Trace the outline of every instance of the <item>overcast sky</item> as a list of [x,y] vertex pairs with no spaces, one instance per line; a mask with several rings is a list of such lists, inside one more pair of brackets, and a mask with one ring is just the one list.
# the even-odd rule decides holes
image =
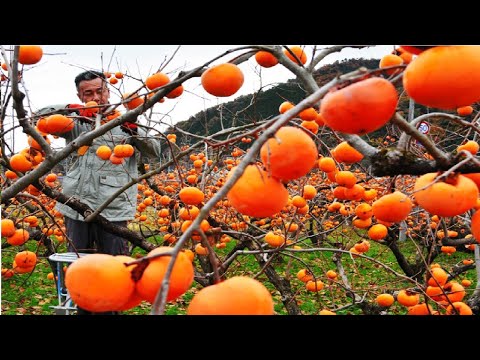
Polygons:
[[[36,110],[50,104],[69,103],[78,103],[74,81],[75,76],[85,69],[101,69],[113,72],[120,71],[138,79],[144,79],[153,73],[173,55],[178,46],[174,45],[43,45],[44,56],[38,64],[31,66],[25,66],[24,80],[32,110]],[[155,106],[154,111],[169,114],[168,119],[172,124],[187,119],[200,111],[216,105],[221,102],[234,100],[237,96],[249,94],[257,91],[260,85],[274,84],[293,78],[290,72],[280,65],[267,69],[261,68],[261,81],[258,73],[259,67],[253,58],[239,65],[245,76],[244,86],[234,95],[226,98],[217,98],[205,92],[200,84],[200,78],[193,78],[184,83],[185,92],[178,99],[168,100]],[[242,45],[183,45],[163,71],[174,79],[180,70],[189,70],[206,62],[230,49],[236,48]],[[345,49],[340,52],[327,57],[319,64],[325,64],[347,58],[380,58],[393,49],[394,45],[382,45],[363,49]],[[121,86],[117,86],[118,91],[112,91],[111,102],[118,101],[117,93],[129,92],[139,87],[139,82],[126,78]],[[235,52],[217,60],[214,64],[228,61],[242,52]],[[16,136],[15,147],[17,152],[24,146],[20,136]],[[311,47],[307,45],[305,49],[309,56]]]

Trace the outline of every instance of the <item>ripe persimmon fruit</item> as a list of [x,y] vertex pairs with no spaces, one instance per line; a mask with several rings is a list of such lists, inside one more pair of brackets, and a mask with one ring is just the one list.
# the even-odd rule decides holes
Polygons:
[[399,191],[394,191],[396,192],[390,194],[384,195],[377,200],[372,204],[372,211],[374,216],[379,220],[390,222],[399,222],[406,219],[412,208],[412,202],[408,196]]
[[305,175],[314,167],[315,163],[318,159],[318,152],[316,144],[309,135],[302,130],[291,126],[283,126],[275,133],[274,137],[269,139],[262,146],[260,152],[261,159],[267,170],[272,176],[281,180],[287,181],[299,178]]
[[148,89],[151,90],[158,88],[170,82],[170,78],[165,74],[161,72],[154,73],[156,74],[151,75],[146,79],[145,83]]
[[33,165],[23,154],[19,153],[14,155],[10,158],[10,166],[11,166],[13,170],[15,170],[19,172],[25,172],[31,170]]
[[416,179],[414,189],[414,197],[418,205],[423,208],[431,214],[446,217],[450,217],[462,214],[476,205],[477,199],[479,194],[479,190],[474,181],[460,174],[456,174],[452,177],[450,177],[444,181],[442,180],[434,182],[439,173],[427,173]]
[[473,104],[480,99],[480,46],[460,45],[456,46],[437,46],[426,50],[419,54],[417,58],[408,65],[403,74],[403,86],[408,95],[416,102],[425,106],[446,110],[455,109]]
[[331,152],[332,156],[337,162],[349,164],[358,162],[362,160],[364,156],[357,150],[345,141],[343,141],[334,148]]
[[180,190],[179,195],[180,200],[187,205],[197,205],[201,203],[204,199],[205,195],[199,188],[191,186],[193,187],[184,187],[184,188]]
[[219,283],[205,287],[195,294],[190,303],[187,309],[187,315],[273,315],[274,311],[274,304],[272,296],[266,287],[259,281],[249,277],[241,276],[235,276]]
[[112,155],[112,151],[111,150],[108,146],[104,145],[102,145],[98,147],[96,151],[96,154],[100,159],[105,160],[109,160],[110,156]]
[[274,55],[269,52],[265,51],[257,51],[255,55],[255,59],[257,63],[261,66],[265,68],[269,68],[274,66],[278,64],[278,60]]
[[[293,46],[289,47],[289,51],[286,49],[283,50],[284,54],[293,62],[297,64],[305,64],[307,61],[307,56],[303,48],[299,46]],[[291,54],[290,51],[294,53],[298,60]],[[297,61],[300,60],[300,63]]]
[[45,127],[48,133],[64,133],[70,131],[74,128],[75,123],[72,119],[60,114],[54,114],[47,117]]
[[11,219],[2,219],[1,222],[1,236],[4,237],[9,237],[15,234],[16,229],[15,224]]
[[24,65],[30,65],[38,63],[41,59],[43,55],[43,51],[41,46],[35,45],[20,45],[19,50],[18,62]]
[[114,311],[118,309],[122,306],[129,300],[135,289],[135,284],[131,276],[130,270],[120,261],[112,255],[96,253],[83,256],[71,263],[65,275],[65,283],[73,301],[81,308],[88,311],[97,312]]
[[[228,193],[227,197],[229,204],[242,214],[250,216],[261,217],[268,217],[277,213],[287,205],[288,199],[288,191],[280,181],[273,177],[256,165],[248,165],[244,172]],[[231,177],[237,167],[233,167],[227,175],[227,180]]]
[[225,63],[217,65],[211,67],[204,72],[201,77],[201,83],[206,92],[217,97],[227,97],[233,95],[240,89],[244,82],[244,77],[243,73],[239,67],[232,63]]
[[362,80],[335,91],[328,93],[323,99],[321,103],[320,110],[324,123],[332,129],[338,131],[351,134],[363,135],[374,131],[386,124],[395,113],[398,101],[398,95],[396,90],[392,83],[385,79],[377,77]]
[[[162,256],[151,259],[148,265],[145,269],[141,277],[136,284],[136,289],[139,295],[146,301],[153,303],[162,283],[168,265],[171,260],[171,255],[166,256]],[[186,292],[192,284],[194,277],[194,271],[192,263],[188,256],[183,252],[179,252],[174,264],[170,278],[169,289],[167,296],[167,301],[173,301]],[[150,256],[171,251],[170,247],[161,246],[149,252],[147,256]]]

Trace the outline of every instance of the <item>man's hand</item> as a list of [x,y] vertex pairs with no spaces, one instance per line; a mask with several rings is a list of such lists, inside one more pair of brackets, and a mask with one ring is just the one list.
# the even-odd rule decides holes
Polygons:
[[137,132],[138,126],[136,123],[128,122],[124,122],[120,127],[124,132],[130,135],[138,135],[138,130]]
[[68,103],[67,108],[72,110],[72,111],[77,113],[78,115],[86,117],[95,117],[98,112],[98,108],[96,108],[84,109],[85,105],[75,104],[69,104]]

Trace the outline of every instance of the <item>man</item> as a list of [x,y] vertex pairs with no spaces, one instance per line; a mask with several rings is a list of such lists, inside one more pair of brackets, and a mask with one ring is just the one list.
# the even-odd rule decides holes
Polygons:
[[[98,208],[102,203],[133,178],[138,176],[137,164],[140,154],[158,158],[160,154],[160,138],[147,137],[147,132],[133,123],[127,123],[113,129],[94,140],[83,155],[79,152],[63,178],[63,193],[68,196],[75,196],[94,210]],[[68,206],[57,202],[56,209],[65,216],[65,229],[70,240],[68,251],[91,252],[95,245],[97,252],[115,255],[129,255],[128,244],[127,240],[118,236],[104,231],[102,227],[93,222],[84,222],[82,216]],[[110,92],[107,85],[105,75],[98,71],[86,71],[79,74],[75,79],[78,99],[85,104],[90,101],[95,101],[98,105],[109,104]],[[122,193],[99,214],[118,226],[126,226],[128,220],[134,219],[137,202],[137,186],[133,185]],[[70,104],[50,107],[39,110],[40,114],[55,111],[65,111],[71,115],[92,116],[92,122],[76,120],[73,129],[67,132],[55,134],[66,139],[67,144],[75,140],[80,134],[90,131],[94,128],[94,114],[87,109],[83,110],[84,105]],[[116,165],[107,160],[101,160],[96,154],[98,147],[104,144],[113,149],[117,144],[129,143],[137,149],[133,156],[124,159],[122,164]]]
[[[94,140],[85,153],[79,152],[63,178],[63,193],[68,196],[75,196],[94,210],[98,208],[102,203],[133,178],[138,176],[137,164],[140,154],[160,158],[160,139],[148,136],[146,131],[133,123],[126,123],[113,129]],[[107,232],[94,222],[84,222],[82,216],[65,204],[57,203],[56,209],[65,216],[65,224],[67,236],[71,240],[68,247],[68,251],[91,252],[96,245],[96,252],[114,255],[129,255],[128,244],[127,240],[116,235]],[[95,101],[98,105],[109,104],[110,92],[107,85],[105,76],[102,72],[94,71],[86,71],[79,74],[75,79],[78,99],[85,104],[90,101]],[[114,224],[125,227],[128,220],[134,219],[137,199],[137,186],[133,185],[112,201],[100,214]],[[67,144],[75,140],[80,134],[90,131],[94,128],[94,115],[90,109],[81,109],[85,105],[70,104],[66,105],[57,105],[41,109],[38,114],[53,112],[65,112],[69,115],[80,115],[71,131],[55,134],[66,139]],[[105,144],[113,150],[115,145],[129,143],[137,149],[132,157],[125,158],[122,164],[117,165],[108,160],[102,160],[95,154],[98,147]],[[85,116],[93,117],[91,122],[80,120]]]
[[[133,178],[138,177],[137,162],[141,155],[159,158],[161,150],[159,138],[148,136],[147,132],[133,123],[125,123],[95,139],[85,152],[76,152],[74,162],[67,170],[63,180],[63,193],[68,196],[74,196],[94,210],[98,208],[102,203]],[[68,251],[88,252],[92,251],[114,255],[129,255],[128,240],[110,233],[94,222],[84,222],[84,217],[65,204],[57,203],[56,209],[64,215],[66,233],[69,239]],[[109,104],[110,94],[104,73],[96,71],[85,71],[76,76],[75,81],[78,97],[83,104],[94,100],[98,105]],[[95,125],[95,113],[90,109],[82,109],[85,105],[73,104],[52,106],[41,109],[38,114],[59,112],[78,117],[71,131],[55,134],[66,139],[67,144],[73,141],[81,134],[92,130]],[[133,185],[114,199],[100,214],[115,225],[126,227],[127,221],[133,219],[136,211],[137,195],[137,186]],[[132,157],[124,158],[123,163],[117,165],[108,160],[102,160],[95,154],[100,145],[108,145],[113,151],[114,145],[129,143],[137,149]],[[78,307],[77,315],[93,314]],[[93,118],[91,122],[85,121],[84,116]],[[97,313],[100,314],[117,314],[117,312]]]

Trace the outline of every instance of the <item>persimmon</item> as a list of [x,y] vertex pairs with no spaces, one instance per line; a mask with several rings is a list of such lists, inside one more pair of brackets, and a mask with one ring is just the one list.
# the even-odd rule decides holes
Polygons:
[[465,289],[461,284],[455,281],[451,281],[447,283],[443,287],[447,294],[447,297],[451,303],[452,302],[462,301],[466,294]]
[[312,199],[316,196],[317,192],[316,188],[313,186],[308,184],[304,186],[303,191],[303,198],[307,200],[311,200]]
[[296,277],[303,282],[306,283],[309,281],[314,279],[314,278],[311,272],[307,269],[302,269],[298,271]]
[[73,120],[63,115],[59,114],[54,114],[47,117],[45,126],[48,133],[65,133],[72,130],[73,129],[75,124]]
[[479,144],[475,141],[471,140],[468,140],[467,142],[457,147],[457,152],[459,152],[465,150],[469,152],[473,155],[476,155],[480,148]]
[[363,186],[359,184],[355,184],[350,188],[346,188],[344,194],[345,192],[345,197],[349,200],[358,201],[362,200],[364,196],[365,190]]
[[[293,62],[297,64],[297,65],[304,64],[307,62],[307,56],[303,48],[299,46],[292,46],[288,48],[290,50],[284,49],[283,51],[286,56]],[[297,61],[296,57],[297,58],[299,59]],[[292,53],[296,55],[292,55],[292,54]],[[299,62],[300,59],[300,64]]]
[[11,166],[13,170],[15,170],[19,172],[25,172],[31,170],[33,165],[32,162],[27,159],[23,154],[19,153],[14,155],[10,158],[10,166]]
[[350,171],[346,170],[347,171],[338,171],[335,177],[335,179],[338,185],[346,188],[350,188],[354,186],[356,184],[357,180],[356,176]]
[[463,116],[467,116],[473,113],[473,107],[468,105],[469,106],[463,106],[456,109],[458,115]]
[[377,304],[382,307],[389,307],[393,304],[395,300],[393,296],[390,294],[384,293],[377,296],[376,299]]
[[326,273],[327,278],[331,280],[335,280],[338,276],[338,274],[333,270],[328,270]]
[[419,206],[423,208],[431,214],[446,217],[450,217],[462,214],[475,206],[479,193],[477,186],[472,180],[459,174],[449,177],[445,180],[438,181],[434,183],[434,181],[439,174],[437,173],[428,173],[416,179],[414,189],[414,197]]
[[318,151],[315,143],[310,136],[303,131],[297,128],[289,126],[283,126],[275,133],[274,137],[268,140],[262,146],[260,150],[260,156],[267,170],[272,176],[281,180],[287,181],[299,178],[307,174],[314,166],[318,158]]
[[434,314],[433,308],[428,304],[424,303],[419,303],[412,306],[408,306],[407,314],[410,315],[430,315]]
[[471,232],[476,241],[480,244],[480,211],[477,210],[473,215],[471,218]]
[[375,240],[381,240],[385,238],[388,234],[388,229],[385,225],[381,224],[375,224],[368,229],[368,235],[370,239]]
[[307,203],[305,198],[299,195],[295,195],[292,199],[292,205],[296,207],[297,208],[301,208],[308,204]]
[[[141,297],[137,292],[135,289],[131,294],[126,303],[119,307],[114,310],[117,311],[125,311],[137,306],[142,302],[142,298]],[[135,261],[134,257],[123,255],[117,255],[113,257],[122,263],[130,272],[131,274],[134,269],[135,269],[137,265],[132,265],[126,266],[126,264]]]
[[[168,265],[171,260],[171,255],[167,256],[163,256],[150,259],[149,263],[140,279],[136,282],[136,290],[143,299],[151,303],[153,303],[162,283]],[[174,264],[169,281],[169,290],[167,296],[167,301],[173,301],[186,292],[192,284],[194,276],[194,272],[192,262],[184,252],[179,252]],[[161,246],[149,252],[147,256],[150,256],[171,251],[170,247]]]
[[403,75],[403,86],[408,95],[416,102],[425,106],[448,110],[470,105],[480,99],[480,46],[457,45],[459,46],[437,46],[424,51],[413,61],[407,67]]
[[296,106],[292,103],[288,101],[284,101],[286,102],[282,102],[279,107],[279,113],[282,114],[286,112]]
[[301,208],[298,208],[297,210],[297,214],[304,215],[308,213],[309,211],[309,206],[307,203],[307,205]]
[[100,159],[105,160],[109,160],[111,155],[112,155],[112,151],[109,147],[105,145],[102,145],[98,147],[96,151],[96,154]]
[[[183,85],[179,85],[171,91],[166,95],[167,98],[172,99],[176,98],[183,94],[184,90],[184,89]],[[163,98],[158,102],[163,102],[164,99]]]
[[258,64],[259,65],[265,68],[269,68],[274,66],[278,64],[278,60],[272,53],[265,51],[259,51],[255,53],[255,59]]
[[27,267],[21,267],[16,264],[15,259],[12,264],[12,268],[15,273],[23,274],[26,273],[30,273],[34,270],[35,266],[35,265]]
[[27,268],[35,266],[37,262],[37,257],[35,253],[31,251],[25,250],[27,251],[23,251],[16,254],[14,260],[17,266],[24,268]]
[[193,262],[195,255],[195,254],[192,250],[188,249],[185,249],[181,251],[186,255],[189,260]]
[[53,173],[51,173],[47,175],[45,179],[46,181],[53,182],[57,180],[57,174]]
[[20,45],[19,50],[18,61],[20,64],[27,65],[32,65],[37,63],[42,59],[43,55],[43,51],[41,46],[35,45]]
[[278,247],[279,247],[285,244],[285,237],[272,231],[269,231],[265,236],[264,238],[265,242],[269,244],[270,246],[275,248]]
[[420,299],[419,294],[407,291],[408,290],[400,290],[397,295],[397,300],[400,304],[408,307],[413,306],[418,304]]
[[448,279],[448,273],[443,270],[444,269],[437,267],[439,268],[435,268],[431,269],[431,275],[426,283],[430,286],[432,286],[436,287],[445,285]]
[[[34,139],[30,136],[28,136],[27,139],[27,143],[30,147],[41,151],[42,149],[39,143]],[[47,144],[50,144],[51,142],[49,138],[48,137],[44,137],[44,141],[45,140]]]
[[[312,107],[310,107],[300,112],[298,115],[301,119],[308,122],[315,121],[318,115],[317,111]],[[318,128],[318,124],[316,124],[317,126],[317,130]]]
[[319,315],[337,315],[336,313],[327,309],[322,309],[321,311],[320,309]]
[[122,95],[122,99],[126,101],[123,103],[124,107],[130,110],[134,109],[140,106],[144,103],[144,98],[140,96],[137,95],[139,94],[132,94],[127,92]]
[[304,121],[301,123],[301,127],[302,127],[314,134],[317,134],[319,129],[319,125],[314,121]]
[[418,46],[404,45],[400,45],[402,46],[398,49],[403,49],[403,50],[411,53],[417,55],[421,54],[422,52],[428,49],[434,47],[432,46]]
[[354,245],[354,247],[359,253],[363,253],[367,252],[370,248],[370,242],[366,240],[362,240],[364,241],[358,242]]
[[326,125],[334,130],[346,133],[362,135],[378,129],[387,123],[395,113],[398,101],[398,95],[396,90],[392,83],[385,79],[377,77],[362,80],[335,91],[329,93],[323,98],[320,108],[320,113]]
[[[271,176],[265,171],[255,165],[248,165],[243,173],[227,194],[227,198],[230,205],[234,207],[237,211],[245,215],[259,217],[268,217],[277,213],[284,208],[288,201],[288,191],[279,180]],[[227,182],[237,168],[234,166],[227,175]]]
[[16,229],[15,224],[11,219],[2,219],[1,222],[1,236],[4,237],[9,237],[15,234]]
[[[382,57],[379,63],[379,67],[382,68],[394,66],[403,64],[404,60],[399,55],[391,54],[387,54]],[[401,72],[401,71],[400,67],[396,69],[390,69],[384,71],[389,75],[396,74],[397,74]]]
[[372,206],[366,203],[361,203],[355,207],[355,214],[358,218],[362,219],[366,219],[371,217],[373,215]]
[[135,289],[135,284],[132,278],[130,270],[120,261],[115,257],[110,254],[89,254],[78,259],[71,263],[65,275],[65,284],[70,294],[72,299],[79,307],[88,311],[97,312],[114,311],[120,308],[129,300]]
[[187,309],[187,315],[273,315],[274,311],[274,304],[272,296],[266,287],[262,283],[255,279],[243,276],[235,276],[219,283],[205,287],[195,294],[190,303]]
[[404,64],[409,64],[413,59],[413,54],[410,52],[405,50],[401,47],[400,47],[396,50],[399,50],[399,54],[398,56],[403,60]]
[[357,150],[345,141],[343,141],[334,148],[331,152],[334,159],[339,162],[349,164],[356,163],[362,160],[364,156]]
[[147,78],[145,82],[146,85],[149,90],[153,90],[165,85],[169,83],[170,82],[170,78],[165,74],[161,72],[158,72],[148,77]]
[[30,237],[30,236],[29,232],[23,229],[16,229],[13,235],[8,237],[7,238],[7,243],[13,246],[18,245],[23,245]]
[[109,158],[110,162],[113,164],[118,165],[123,163],[124,162],[124,158],[118,157],[114,154],[112,153]]
[[322,158],[318,160],[318,163],[319,169],[325,172],[331,172],[336,170],[336,165],[334,159],[330,157],[322,157]]
[[5,175],[8,179],[12,180],[18,178],[17,174],[14,172],[10,170],[7,170],[5,171]]
[[464,302],[458,301],[459,302],[454,302],[450,305],[447,306],[446,313],[448,315],[452,315],[456,314],[461,315],[473,315],[473,312],[471,308],[466,304]]
[[179,197],[181,201],[187,205],[197,205],[201,203],[204,199],[205,195],[199,188],[195,187],[184,187],[179,193]]
[[128,144],[119,144],[114,147],[113,152],[115,156],[123,158],[131,157],[134,153],[134,148],[132,145]]
[[392,222],[399,222],[406,219],[412,208],[412,202],[408,196],[399,191],[395,191],[394,193],[388,194],[381,197],[372,204],[372,208],[373,214],[376,218],[383,221]]
[[200,211],[197,206],[191,205],[184,208],[180,208],[178,212],[178,215],[181,219],[186,220],[194,220],[198,215]]
[[317,281],[312,280],[305,282],[305,286],[307,290],[313,292],[317,292],[323,289],[324,287],[324,283],[320,280],[315,280]]
[[217,97],[227,97],[233,95],[240,89],[244,82],[244,77],[243,73],[239,67],[232,63],[225,63],[213,66],[204,72],[201,77],[201,83],[206,92]]

